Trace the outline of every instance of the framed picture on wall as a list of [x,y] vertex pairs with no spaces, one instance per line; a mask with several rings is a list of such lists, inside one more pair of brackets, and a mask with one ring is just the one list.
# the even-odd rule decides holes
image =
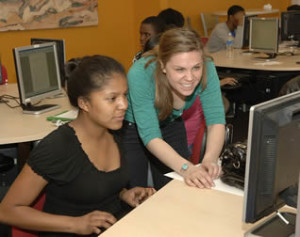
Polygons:
[[98,25],[98,0],[75,0],[77,1],[69,0],[29,0],[27,1],[19,0],[13,1],[0,1],[0,31],[27,30],[40,29],[59,28],[74,27]]

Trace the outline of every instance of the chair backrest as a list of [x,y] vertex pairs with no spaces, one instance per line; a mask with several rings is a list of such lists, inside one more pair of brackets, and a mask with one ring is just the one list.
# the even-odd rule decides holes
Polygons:
[[210,33],[215,26],[218,22],[218,18],[211,13],[200,13],[201,20],[204,33],[204,37],[209,37]]
[[281,88],[279,92],[279,96],[281,96],[289,94],[300,90],[300,76],[297,76],[293,78],[286,82]]
[[[12,237],[38,237],[38,233],[33,231],[31,231],[20,229],[16,227],[12,227]],[[42,193],[37,199],[33,207],[38,210],[42,210],[45,202],[45,193]]]
[[201,37],[201,41],[203,45],[204,46],[205,46],[209,38],[207,37]]

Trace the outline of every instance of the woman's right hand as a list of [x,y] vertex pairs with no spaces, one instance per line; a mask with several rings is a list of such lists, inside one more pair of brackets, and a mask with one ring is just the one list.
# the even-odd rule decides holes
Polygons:
[[74,228],[76,234],[84,235],[93,234],[99,234],[102,232],[100,228],[104,228],[106,229],[113,225],[117,220],[114,216],[109,213],[100,211],[93,211],[83,216],[77,217],[75,217]]
[[190,166],[184,175],[184,179],[187,184],[187,185],[200,188],[210,188],[215,186],[215,185],[212,178],[209,174],[205,168],[201,165],[199,166]]

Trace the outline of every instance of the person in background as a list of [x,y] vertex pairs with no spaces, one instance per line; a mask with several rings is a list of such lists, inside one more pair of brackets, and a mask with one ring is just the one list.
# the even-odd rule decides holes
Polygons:
[[182,13],[178,11],[171,8],[169,8],[161,11],[157,16],[163,20],[165,24],[167,29],[169,29],[177,27],[183,27],[185,22],[185,20]]
[[291,0],[290,6],[287,7],[287,10],[290,11],[300,11],[300,0]]
[[133,60],[133,62],[134,62],[140,58],[143,53],[143,48],[144,48],[147,41],[149,39],[153,36],[154,36],[160,33],[164,32],[165,28],[164,22],[159,18],[155,16],[151,16],[146,18],[141,22],[140,29],[140,43],[141,49],[135,56]]
[[[129,206],[135,207],[155,192],[152,188],[146,188],[136,187],[132,189],[127,189],[128,181],[128,174],[119,136],[116,130],[121,128],[127,106],[127,83],[125,71],[121,64],[109,57],[97,55],[83,58],[68,78],[68,96],[71,104],[79,109],[78,117],[70,123],[61,126],[40,141],[34,149],[19,175],[0,204],[0,222],[26,229],[40,231],[39,236],[55,237],[70,236],[92,236],[92,234],[99,234],[102,230],[107,229],[130,210]],[[30,206],[44,189],[46,199],[43,211],[38,211]]]
[[207,50],[211,53],[226,49],[226,42],[228,38],[229,32],[234,38],[233,43],[233,47],[236,48],[240,48],[242,47],[243,25],[243,18],[245,14],[245,10],[241,6],[235,5],[233,5],[228,9],[227,14],[227,21],[225,22],[218,23],[213,30],[206,45]]
[[[229,77],[225,77],[227,78],[224,78],[220,80],[220,84],[221,88],[226,85],[233,86],[237,85],[238,83],[238,82],[235,78]],[[230,107],[230,103],[228,99],[226,97],[225,93],[222,93],[222,97],[224,106],[225,113],[227,114],[227,111],[228,113]]]
[[[154,186],[157,190],[165,185],[169,180],[164,173],[174,170],[183,176],[187,184],[201,188],[209,188],[215,185],[213,180],[221,174],[221,168],[217,162],[221,150],[223,146],[225,129],[224,130],[225,118],[220,89],[220,83],[212,60],[204,55],[200,37],[194,30],[183,28],[174,28],[163,33],[160,40],[159,47],[147,53],[131,67],[128,73],[128,81],[129,89],[128,98],[129,104],[122,130],[124,148],[130,171],[130,186],[147,186],[148,160],[150,160]],[[188,151],[184,123],[181,118],[183,111],[191,107],[199,94],[201,100],[208,130],[208,135],[206,152],[202,163],[198,168],[188,161]]]

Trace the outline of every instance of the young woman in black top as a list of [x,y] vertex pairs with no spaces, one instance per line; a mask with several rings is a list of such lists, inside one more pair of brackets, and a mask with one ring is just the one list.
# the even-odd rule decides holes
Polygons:
[[[0,222],[27,229],[39,231],[39,236],[70,236],[99,234],[104,229],[108,228],[126,213],[125,204],[134,207],[154,193],[154,189],[137,187],[129,190],[126,189],[128,178],[119,138],[116,130],[121,128],[127,106],[127,83],[125,71],[121,65],[111,58],[103,56],[84,57],[68,79],[68,96],[71,104],[79,109],[79,113],[77,119],[60,127],[42,140],[34,149],[24,167],[0,205]],[[44,189],[46,194],[46,199],[43,212],[29,207]]]

